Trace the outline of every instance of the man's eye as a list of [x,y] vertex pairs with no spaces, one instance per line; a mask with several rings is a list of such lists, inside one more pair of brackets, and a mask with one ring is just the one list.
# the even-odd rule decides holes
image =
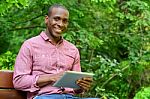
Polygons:
[[54,20],[57,21],[61,19],[59,17],[55,17]]
[[69,20],[65,19],[64,18],[63,23],[67,23],[68,21]]

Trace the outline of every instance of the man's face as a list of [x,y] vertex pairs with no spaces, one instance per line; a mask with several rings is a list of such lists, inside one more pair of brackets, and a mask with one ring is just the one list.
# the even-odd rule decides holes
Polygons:
[[45,21],[46,24],[49,32],[51,36],[57,38],[61,36],[62,34],[67,28],[68,23],[69,13],[68,11],[62,8],[53,8],[51,13],[50,16],[46,16]]

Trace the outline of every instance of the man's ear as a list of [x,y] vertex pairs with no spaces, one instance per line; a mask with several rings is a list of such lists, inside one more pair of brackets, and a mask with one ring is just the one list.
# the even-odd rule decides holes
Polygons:
[[47,14],[45,17],[45,23],[47,26],[49,19],[48,15]]

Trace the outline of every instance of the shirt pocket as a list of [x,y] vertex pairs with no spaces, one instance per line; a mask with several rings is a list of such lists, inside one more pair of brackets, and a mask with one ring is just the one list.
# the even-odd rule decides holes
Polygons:
[[67,65],[66,69],[71,70],[74,62],[74,55],[73,54],[65,53],[64,54],[64,60],[66,67]]
[[41,54],[36,54],[34,58],[34,66],[38,69],[44,69],[49,66],[51,65],[50,59],[51,61],[51,56],[49,54],[45,53],[39,53]]

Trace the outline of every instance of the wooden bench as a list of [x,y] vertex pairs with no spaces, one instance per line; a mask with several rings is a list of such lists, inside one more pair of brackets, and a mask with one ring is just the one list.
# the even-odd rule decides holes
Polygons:
[[26,94],[26,92],[21,91],[14,89],[12,80],[13,78],[13,71],[4,70],[0,70],[0,99],[27,99]]

